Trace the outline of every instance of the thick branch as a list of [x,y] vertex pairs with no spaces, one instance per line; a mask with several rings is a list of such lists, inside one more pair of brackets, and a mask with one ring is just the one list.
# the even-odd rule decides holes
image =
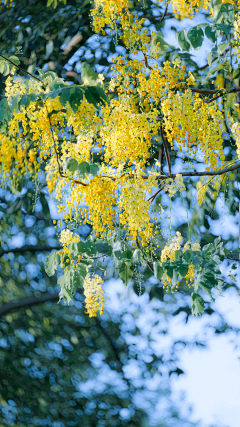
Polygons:
[[40,252],[45,251],[58,250],[62,249],[62,246],[51,247],[47,245],[43,246],[24,246],[20,248],[9,249],[5,251],[1,251],[0,253],[0,257],[4,255],[4,254],[13,253],[23,253],[28,251],[31,252]]
[[[225,173],[232,172],[230,171],[236,170],[240,168],[240,161],[239,163],[229,167],[222,169],[214,171],[193,172],[178,172],[183,176],[187,177],[194,176],[214,176],[221,175]],[[177,175],[175,174],[171,176],[174,177]],[[164,178],[159,178],[162,179]]]
[[0,316],[6,315],[9,312],[13,310],[29,306],[38,304],[43,303],[47,301],[58,301],[59,297],[59,293],[56,293],[52,294],[46,293],[39,297],[30,297],[18,300],[19,301],[7,303],[0,307]]

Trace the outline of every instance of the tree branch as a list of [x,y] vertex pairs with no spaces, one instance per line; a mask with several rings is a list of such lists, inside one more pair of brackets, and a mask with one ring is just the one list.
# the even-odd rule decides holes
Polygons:
[[46,293],[39,297],[30,297],[21,299],[17,301],[8,303],[1,306],[0,309],[0,316],[6,315],[9,312],[13,310],[29,306],[43,303],[47,301],[58,301],[59,297],[59,293],[56,293],[52,294]]
[[153,201],[156,197],[162,190],[165,186],[167,184],[164,184],[155,194],[148,199],[149,202],[150,200],[150,203],[153,202]]
[[169,174],[170,178],[172,176],[171,173],[171,169],[170,154],[168,149],[167,144],[165,140],[163,132],[162,125],[160,126],[161,134],[165,150],[166,156],[167,165],[168,165]]
[[159,22],[160,23],[164,20],[167,13],[168,7],[168,2],[167,2],[165,10],[162,17],[161,18]]
[[[205,69],[210,65],[206,64],[205,65],[199,68],[199,70],[203,70]],[[229,50],[229,48],[225,50],[220,56],[224,56]],[[213,62],[218,59],[218,56],[217,56],[213,58],[212,61]]]
[[19,66],[13,63],[12,61],[0,54],[0,58],[1,57],[10,63],[23,72],[27,74],[36,80],[40,82],[45,85],[48,85],[46,84],[45,84],[38,78],[32,74],[23,69]]
[[0,253],[0,257],[4,255],[4,254],[13,253],[23,253],[28,251],[31,252],[40,252],[45,251],[58,250],[62,249],[62,246],[51,247],[46,245],[47,246],[24,246],[20,248],[15,248],[11,249],[11,248],[5,251],[1,251]]

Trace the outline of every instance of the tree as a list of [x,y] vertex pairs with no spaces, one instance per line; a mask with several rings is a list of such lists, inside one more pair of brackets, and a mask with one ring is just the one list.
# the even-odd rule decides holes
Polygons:
[[[184,373],[178,364],[175,346],[179,346],[179,342],[158,348],[156,338],[164,340],[168,329],[167,316],[155,305],[148,304],[148,299],[153,297],[147,292],[143,298],[135,295],[131,303],[126,299],[114,306],[123,290],[120,282],[114,282],[114,295],[109,294],[109,300],[104,315],[90,319],[84,308],[84,298],[79,288],[71,305],[57,304],[59,290],[55,282],[44,272],[44,260],[51,249],[57,246],[46,196],[41,189],[40,199],[33,210],[32,205],[34,190],[30,181],[28,187],[21,195],[12,195],[6,191],[1,191],[1,209],[5,210],[12,223],[3,223],[4,229],[0,232],[4,246],[7,239],[11,249],[1,251],[0,264],[0,351],[1,365],[0,369],[1,385],[0,398],[1,426],[17,425],[21,426],[50,425],[54,427],[72,426],[76,425],[97,426],[104,420],[106,426],[149,426],[153,420],[160,425],[170,426],[175,425],[190,427],[194,425],[181,415],[172,401],[169,380],[170,375],[180,375]],[[169,313],[176,309],[176,302],[168,305]],[[157,410],[159,404],[165,406],[163,411]],[[86,235],[86,229],[81,227],[82,235]],[[184,346],[194,344],[185,342]]]
[[[151,33],[145,17],[149,4],[108,1],[104,3],[99,0],[94,3],[91,13],[94,31],[108,37],[111,42],[120,40],[124,47],[122,54],[114,58],[109,81],[104,82],[104,76],[95,72],[87,63],[83,63],[81,69],[82,84],[69,84],[50,71],[38,70],[38,77],[28,72],[28,78],[21,82],[11,77],[19,68],[17,57],[3,58],[0,70],[6,75],[10,74],[6,81],[5,97],[1,102],[1,160],[3,181],[10,182],[15,192],[30,175],[37,183],[45,170],[48,189],[60,203],[58,207],[64,214],[58,225],[62,250],[50,253],[45,264],[48,275],[53,277],[58,266],[64,269],[64,274],[57,279],[61,288],[60,297],[70,302],[78,287],[83,287],[86,298],[86,306],[90,316],[95,316],[97,311],[103,312],[104,294],[101,286],[104,278],[102,260],[111,258],[120,277],[127,286],[131,279],[141,282],[141,277],[146,269],[153,273],[165,292],[173,292],[180,289],[191,294],[192,314],[202,314],[204,310],[203,292],[213,301],[212,291],[230,283],[218,267],[226,256],[233,256],[219,236],[211,243],[203,244],[204,235],[194,227],[203,221],[206,227],[209,210],[214,211],[217,199],[226,188],[232,193],[231,209],[235,214],[238,191],[233,187],[236,180],[239,136],[237,95],[240,89],[235,84],[238,78],[237,60],[238,56],[238,7],[234,4],[217,2],[204,4],[206,15],[211,17],[212,24],[199,24],[188,31],[180,30],[177,34],[180,52],[167,44],[160,31]],[[193,205],[193,199],[185,194],[186,190],[197,196],[199,205],[205,203],[202,209],[195,208],[192,220],[188,222],[188,241],[185,224],[172,237],[171,212],[174,196],[183,197],[187,212]],[[188,70],[185,61],[191,48],[197,49],[202,45],[204,38],[203,26],[206,36],[214,45],[207,58],[210,71],[206,74],[207,67]],[[180,7],[172,2],[173,11],[168,15],[166,7],[159,21],[175,16],[181,20],[185,15],[193,19],[198,10],[194,2]],[[79,234],[80,224],[89,224],[92,233],[84,241]],[[174,165],[186,158],[189,166],[178,173],[171,173]],[[168,207],[164,208],[160,202],[163,190],[169,197]],[[169,216],[169,236],[162,220],[165,212]],[[154,13],[161,13],[161,5],[157,2]],[[193,170],[199,163],[204,167],[204,171]],[[213,61],[217,67],[210,68]],[[194,234],[198,241],[193,242]]]

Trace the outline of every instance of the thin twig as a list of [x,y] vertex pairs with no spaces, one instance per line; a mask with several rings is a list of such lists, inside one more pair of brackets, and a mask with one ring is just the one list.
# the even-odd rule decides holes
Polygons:
[[153,67],[149,66],[146,54],[143,52],[142,51],[144,58],[144,60],[146,68],[149,68],[147,69],[152,70],[152,68]]
[[146,259],[143,251],[139,244],[138,239],[136,239],[136,242],[139,249],[142,253],[143,257],[143,258],[145,261],[150,270],[154,273],[154,271],[153,267]]
[[[44,84],[41,80],[32,74],[27,71],[23,69],[19,66],[13,63],[12,61],[0,54],[0,57],[4,58],[7,61],[16,67],[23,72],[34,78],[36,80],[42,83],[43,84]],[[46,83],[45,85],[47,85]]]
[[160,23],[164,20],[167,13],[168,8],[168,4],[167,2],[166,7],[164,13],[159,22]]
[[163,132],[162,125],[160,126],[161,134],[165,150],[166,156],[167,165],[168,165],[169,174],[170,178],[172,176],[171,174],[171,170],[170,155],[167,145],[166,141],[165,140]]
[[153,202],[153,201],[156,197],[162,190],[166,185],[165,183],[155,194],[148,199],[148,200],[150,203]]
[[[199,68],[199,70],[203,70],[209,66],[210,65],[206,64],[205,65]],[[229,48],[225,50],[220,56],[222,56],[226,54],[229,50]],[[213,58],[212,61],[213,62],[219,58],[219,56],[217,56]]]

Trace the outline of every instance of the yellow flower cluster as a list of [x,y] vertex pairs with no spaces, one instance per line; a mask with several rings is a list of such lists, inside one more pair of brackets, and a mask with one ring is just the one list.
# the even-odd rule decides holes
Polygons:
[[[206,10],[209,9],[211,15],[213,16],[214,12],[212,8],[210,0],[202,0],[204,1],[198,0],[171,0],[171,4],[173,8],[173,12],[176,18],[180,18],[182,20],[186,17],[192,19],[196,13],[200,11],[202,9]],[[234,5],[240,6],[240,1],[238,0],[221,0],[222,3],[230,3]]]
[[216,101],[210,104],[199,97],[199,94],[192,94],[190,89],[182,93],[179,92],[175,94],[169,91],[167,98],[163,99],[161,103],[164,116],[165,129],[168,140],[173,148],[173,143],[175,140],[181,152],[186,147],[186,153],[191,153],[194,159],[196,157],[196,153],[198,149],[204,154],[205,160],[209,165],[208,170],[217,166],[218,160],[224,162],[223,145],[223,140],[221,126],[222,113],[218,108]]
[[129,0],[95,0],[93,10],[92,8],[91,14],[93,18],[93,24],[95,32],[98,33],[102,30],[105,35],[104,26],[109,26],[112,30],[116,30],[121,28],[123,34],[119,36],[123,41],[126,47],[132,48],[140,42],[144,43],[149,42],[150,38],[146,37],[144,30],[141,32],[143,25],[145,21],[145,18],[139,18],[138,15],[134,15],[130,12],[129,7],[130,3]]
[[127,231],[128,228],[131,238],[134,242],[137,240],[137,236],[141,237],[142,246],[146,246],[147,243],[152,236],[152,229],[153,225],[150,221],[150,216],[149,212],[150,208],[150,203],[146,199],[145,195],[145,191],[149,184],[139,176],[135,176],[133,180],[126,180],[122,185],[122,189],[119,202],[119,205],[121,209],[120,218],[120,224],[124,225]]
[[189,241],[187,241],[183,248],[183,252],[184,252],[189,249],[191,249],[193,251],[201,251],[200,244],[197,242],[192,243]]
[[231,130],[236,140],[237,149],[237,153],[239,160],[240,158],[240,123],[233,123],[232,128],[231,126]]
[[[200,179],[197,183],[197,197],[198,203],[200,206],[205,202],[207,192],[214,199],[216,199],[219,189],[222,183],[226,180],[227,176],[228,175],[224,176],[217,176],[213,178],[211,178],[213,177]],[[213,189],[210,189],[209,183],[210,185],[210,182]]]
[[80,241],[80,238],[77,236],[73,236],[73,232],[72,232],[68,229],[64,229],[63,231],[62,229],[59,240],[64,246],[66,246],[71,243],[78,242]]
[[176,236],[172,239],[172,242],[165,246],[162,251],[161,256],[161,262],[163,262],[169,259],[173,261],[175,260],[175,251],[180,250],[181,248],[180,243],[182,243],[182,237],[180,232],[176,232]]
[[103,110],[103,124],[101,128],[100,135],[102,138],[102,143],[105,147],[105,162],[110,164],[114,167],[118,167],[121,164],[128,162],[129,166],[135,163],[140,163],[142,167],[150,155],[150,150],[152,137],[158,134],[159,124],[156,120],[157,116],[157,111],[153,111],[148,113],[138,111],[131,96],[120,96],[118,100],[112,100]]
[[185,276],[186,282],[186,284],[188,284],[189,289],[192,285],[193,280],[194,282],[194,265],[192,264],[190,264],[187,275]]
[[170,178],[166,179],[165,182],[166,182],[165,191],[167,191],[170,198],[172,198],[178,190],[180,193],[186,189],[185,185],[183,181],[183,176],[180,174],[176,174],[176,176],[174,179]]
[[98,310],[102,315],[103,313],[103,305],[105,301],[104,298],[104,290],[102,289],[103,281],[101,277],[97,275],[90,276],[88,273],[84,281],[83,287],[84,289],[85,301],[87,312],[89,315],[89,317],[96,317]]
[[239,13],[235,16],[234,25],[234,39],[236,42],[236,53],[239,54],[240,54],[240,13]]
[[[180,232],[177,232],[176,235],[169,244],[164,247],[161,254],[161,262],[163,262],[170,258],[171,262],[175,260],[175,253],[176,251],[181,249],[182,237]],[[182,250],[184,252],[189,249],[193,251],[201,251],[200,244],[197,242],[192,243],[188,240],[183,247]],[[194,280],[194,265],[190,264],[188,271],[184,278],[185,278],[187,284],[188,284],[190,280],[189,288]],[[167,279],[163,280],[164,290],[166,287],[168,292],[171,286],[171,289],[173,293],[175,287],[170,285],[172,281],[171,281],[170,277],[165,277]],[[179,290],[178,289],[180,283],[178,280],[176,284],[175,290]]]
[[170,90],[181,88],[183,84],[187,85],[192,84],[192,78],[186,76],[186,66],[176,59],[171,65],[169,61],[164,62],[161,69],[157,63],[151,67],[150,74],[147,70],[145,62],[140,60],[129,60],[126,64],[120,56],[114,59],[115,65],[111,68],[114,70],[114,74],[110,83],[111,90],[126,94],[133,94],[140,98],[141,111],[146,111],[149,105],[152,107],[155,103],[158,104],[163,97],[166,97]]

